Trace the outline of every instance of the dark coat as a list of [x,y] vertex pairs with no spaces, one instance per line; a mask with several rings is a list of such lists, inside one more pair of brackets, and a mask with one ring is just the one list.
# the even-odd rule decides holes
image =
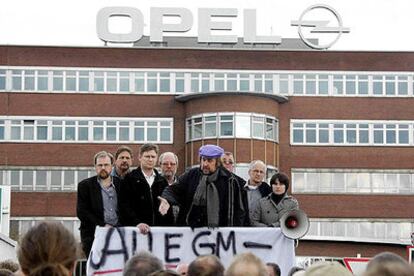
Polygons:
[[[96,226],[105,226],[103,205],[103,201],[101,191],[101,187],[97,180],[97,176],[93,176],[82,181],[78,184],[77,197],[77,216],[80,220],[80,230],[82,246],[87,258],[93,243],[95,230]],[[114,177],[113,182],[118,198],[118,204],[120,201],[120,180]],[[119,215],[119,208],[118,213]]]
[[272,193],[272,189],[270,185],[268,183],[264,182],[262,182],[262,184],[258,187],[259,191],[261,194],[262,198],[267,196]]
[[[243,226],[245,219],[246,213],[243,207],[243,200],[241,197],[241,187],[235,175],[231,173],[222,167],[218,167],[218,176],[215,185],[218,191],[220,208],[219,217],[219,226]],[[179,177],[177,182],[169,186],[164,190],[163,195],[169,202],[171,204],[180,206],[180,210],[177,221],[177,225],[187,225],[186,218],[192,204],[193,198],[203,172],[198,168],[193,168]],[[194,214],[193,212],[189,220],[189,225],[193,227],[200,227],[207,226],[207,211],[205,207],[199,207]],[[234,204],[234,214],[232,220],[234,221],[228,221],[228,197],[229,185],[232,185],[234,192],[233,200]]]
[[140,167],[139,167],[128,174],[127,174],[122,182],[121,189],[121,196],[122,200],[120,204],[121,218],[121,222],[123,226],[135,226],[141,223],[145,223],[151,226],[172,226],[174,222],[173,214],[171,209],[164,217],[159,212],[159,201],[158,196],[161,196],[164,189],[168,186],[168,182],[155,169],[155,179],[150,189],[150,187]]

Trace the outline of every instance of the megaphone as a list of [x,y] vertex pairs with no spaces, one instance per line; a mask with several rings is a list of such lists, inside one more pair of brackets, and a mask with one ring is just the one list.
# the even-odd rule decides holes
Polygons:
[[291,210],[282,215],[280,219],[280,225],[282,233],[289,239],[298,239],[306,235],[309,229],[310,223],[309,225],[309,220],[305,212],[301,210]]

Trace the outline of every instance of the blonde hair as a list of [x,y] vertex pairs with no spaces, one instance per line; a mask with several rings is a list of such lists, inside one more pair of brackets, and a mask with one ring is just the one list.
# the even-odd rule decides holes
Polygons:
[[226,271],[225,275],[228,276],[267,276],[268,272],[266,267],[264,263],[256,256],[252,253],[248,252],[249,253],[243,253],[235,257],[230,265]]
[[21,239],[18,251],[18,259],[23,273],[28,276],[64,276],[71,275],[78,256],[78,248],[77,243],[73,235],[59,222],[41,222],[41,223],[31,228]]

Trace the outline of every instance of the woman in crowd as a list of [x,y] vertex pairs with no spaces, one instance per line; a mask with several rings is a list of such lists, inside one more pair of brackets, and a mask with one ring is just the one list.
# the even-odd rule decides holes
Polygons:
[[23,237],[20,243],[18,251],[18,258],[22,273],[27,276],[67,276],[72,275],[75,267],[78,256],[78,247],[74,237],[61,223],[55,222],[41,222],[41,223],[31,228]]
[[265,197],[260,200],[258,205],[253,214],[252,219],[252,226],[263,227],[280,227],[280,223],[279,221],[285,212],[292,210],[298,210],[299,208],[297,200],[287,194],[289,186],[289,179],[287,175],[283,173],[278,173],[273,175],[270,181],[270,184],[272,188],[272,193]]

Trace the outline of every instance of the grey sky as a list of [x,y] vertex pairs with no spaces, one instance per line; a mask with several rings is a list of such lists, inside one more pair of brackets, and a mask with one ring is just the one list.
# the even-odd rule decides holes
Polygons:
[[[337,50],[391,50],[414,51],[414,17],[412,13],[414,6],[414,1],[410,0],[332,0],[318,1],[299,0],[291,1],[259,0],[254,1],[246,0],[209,1],[169,0],[79,0],[63,1],[41,0],[37,1],[23,0],[2,0],[0,6],[0,44],[49,45],[102,46],[103,42],[98,39],[96,32],[96,15],[99,9],[110,6],[127,6],[138,8],[144,15],[145,26],[144,31],[145,36],[149,34],[149,7],[183,7],[191,10],[194,17],[194,25],[191,31],[185,35],[197,36],[197,8],[238,8],[238,18],[227,20],[232,22],[234,30],[230,33],[243,37],[242,22],[243,9],[250,8],[256,9],[258,31],[258,35],[279,35],[285,38],[298,38],[297,27],[290,26],[290,21],[298,19],[301,13],[311,5],[323,3],[333,7],[341,16],[345,27],[351,28],[351,33],[343,35],[338,42],[330,49]],[[127,32],[128,21],[111,22],[111,31]],[[320,39],[330,40],[332,36]]]

